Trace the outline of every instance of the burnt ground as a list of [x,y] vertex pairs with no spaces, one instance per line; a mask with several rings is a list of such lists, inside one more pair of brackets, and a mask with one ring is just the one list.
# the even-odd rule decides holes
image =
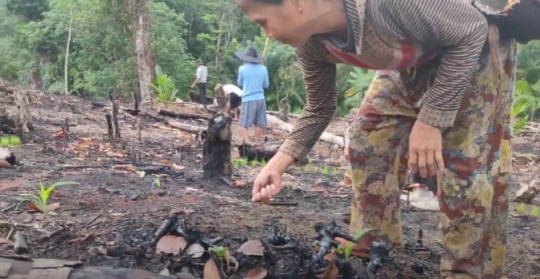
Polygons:
[[[164,260],[150,249],[142,260],[132,254],[128,248],[115,249],[121,242],[125,248],[149,240],[165,217],[172,212],[180,212],[208,237],[225,237],[225,245],[234,250],[239,247],[241,238],[257,239],[270,232],[274,224],[286,225],[291,235],[313,242],[314,223],[335,221],[346,230],[350,199],[350,188],[343,183],[346,165],[330,145],[319,142],[309,157],[314,159],[309,166],[298,166],[285,176],[285,188],[276,200],[284,202],[298,202],[297,206],[275,206],[251,203],[251,183],[261,166],[243,166],[235,169],[234,174],[239,186],[232,187],[220,182],[202,180],[201,162],[202,146],[193,134],[153,127],[151,121],[143,123],[142,144],[135,139],[136,131],[130,118],[121,118],[122,140],[106,141],[106,127],[103,109],[91,109],[90,101],[72,96],[49,95],[32,95],[31,99],[36,131],[28,136],[28,143],[14,150],[22,165],[14,169],[0,169],[0,246],[9,244],[2,244],[15,223],[27,235],[32,257],[80,260],[87,265],[135,268],[158,272],[164,268]],[[402,204],[406,240],[416,242],[419,229],[423,230],[425,251],[413,252],[409,251],[393,252],[392,257],[379,274],[381,278],[437,278],[441,236],[438,227],[437,213],[414,210]],[[538,219],[517,213],[512,203],[507,260],[508,278],[540,278],[540,240]],[[59,181],[75,181],[81,185],[60,187],[51,194],[50,203],[59,203],[60,207],[54,211],[59,215],[44,218],[43,214],[30,211],[26,203],[16,201],[17,194],[35,191],[40,181],[47,185]],[[176,178],[162,177],[160,188],[155,185],[153,175],[142,178],[136,173],[112,168],[139,154],[143,163],[174,163],[184,174]],[[515,184],[512,189],[513,196],[519,182],[527,182],[532,168],[529,164],[515,167]],[[71,139],[59,137],[61,127],[57,125],[66,118],[77,126],[70,127]],[[279,144],[286,132],[268,131],[269,144]],[[329,131],[338,134],[345,124],[341,119],[331,125]],[[0,94],[0,102],[13,112],[10,97]],[[538,148],[522,140],[521,148],[537,153]],[[415,274],[413,265],[423,265],[424,275]],[[238,128],[235,123],[233,141],[240,143]],[[60,97],[68,101],[70,106],[60,107]],[[205,126],[204,122],[191,121],[192,124]],[[238,156],[235,148],[233,157]]]

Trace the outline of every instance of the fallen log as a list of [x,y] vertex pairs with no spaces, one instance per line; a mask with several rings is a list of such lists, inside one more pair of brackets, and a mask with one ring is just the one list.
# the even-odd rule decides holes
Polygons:
[[174,117],[186,119],[192,118],[195,119],[200,119],[211,120],[213,116],[209,115],[187,113],[172,111],[164,109],[158,109],[158,114],[170,117]]
[[142,270],[121,268],[103,267],[91,267],[83,266],[83,262],[71,261],[66,261],[50,259],[36,259],[32,260],[19,257],[0,257],[0,278],[15,278],[38,279],[95,279],[99,278],[118,279],[177,279],[178,277],[170,275],[165,275],[157,274]]
[[[270,127],[271,128],[283,130],[288,132],[292,132],[293,127],[294,126],[281,120],[274,116],[267,114],[267,121]],[[345,147],[345,142],[343,137],[338,136],[325,132],[323,132],[319,139],[330,143],[335,144],[341,147]]]
[[[281,113],[278,111],[267,111],[267,114],[278,117]],[[289,117],[294,118],[298,118],[302,115],[297,114],[293,114],[289,113],[288,116]]]
[[187,132],[193,133],[197,133],[202,132],[206,130],[206,128],[182,123],[175,121],[167,121],[166,123],[170,126],[176,129]]

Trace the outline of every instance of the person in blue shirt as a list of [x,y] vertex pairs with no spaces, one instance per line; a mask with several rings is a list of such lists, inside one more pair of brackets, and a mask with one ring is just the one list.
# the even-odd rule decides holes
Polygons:
[[239,69],[238,78],[237,83],[243,90],[239,124],[242,128],[242,135],[244,143],[249,143],[248,129],[255,125],[255,133],[254,142],[257,146],[261,141],[263,130],[267,125],[266,110],[266,104],[265,100],[264,89],[268,88],[269,84],[268,70],[265,65],[260,64],[264,61],[264,57],[258,55],[255,48],[251,47],[245,52],[236,52],[236,56],[245,62]]

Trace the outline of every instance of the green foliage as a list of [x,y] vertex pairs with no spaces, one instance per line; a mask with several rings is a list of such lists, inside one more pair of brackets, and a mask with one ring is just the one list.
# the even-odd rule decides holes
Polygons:
[[161,71],[160,67],[156,67],[156,76],[154,84],[148,84],[153,89],[156,94],[158,101],[163,103],[175,101],[178,92],[172,78],[166,74]]
[[[69,52],[68,84],[70,93],[104,97],[114,93],[121,97],[130,97],[130,92],[139,90],[132,26],[126,1],[40,0],[0,0],[0,79],[36,88],[48,92],[64,92],[64,63],[68,33],[70,23],[73,31]],[[209,72],[208,88],[213,88],[217,84],[236,83],[238,67],[242,64],[233,53],[253,45],[262,54],[267,39],[256,24],[250,23],[237,7],[234,0],[211,1],[171,0],[149,0],[149,23],[148,36],[154,65],[159,65],[167,77],[155,76],[164,83],[173,84],[176,92],[170,90],[157,97],[162,101],[173,100],[172,94],[186,101],[195,75],[195,59],[201,58],[206,62]],[[265,91],[268,110],[277,110],[278,100],[286,98],[292,113],[301,113],[306,105],[303,75],[292,47],[269,40],[266,51],[264,65],[269,69],[270,87]],[[519,47],[518,68],[516,88],[515,129],[518,133],[530,121],[537,121],[540,104],[540,42],[536,41]],[[374,72],[339,64],[337,68],[337,105],[336,116],[343,116],[361,104]]]
[[46,187],[40,182],[39,189],[39,195],[29,193],[27,194],[19,194],[19,198],[24,201],[30,201],[43,212],[45,216],[46,216],[52,213],[47,207],[49,198],[52,193],[57,187],[62,186],[76,185],[79,183],[68,181],[63,182],[59,182],[55,183],[48,187]]
[[[540,217],[540,207],[536,205],[533,205],[531,208],[529,215],[533,217]],[[516,209],[516,210],[518,213],[523,214],[527,214],[526,209],[526,205],[523,203],[519,203]]]
[[219,259],[224,260],[227,252],[229,250],[225,247],[221,246],[211,246],[209,249],[209,251],[214,253]]
[[152,187],[156,186],[158,188],[162,187],[161,186],[161,182],[160,178],[156,177],[155,176],[153,183],[152,182]]
[[[346,246],[344,247],[340,245],[338,247],[336,250],[336,253],[344,255],[345,259],[349,259],[354,247],[355,243],[348,241]],[[358,240],[367,233],[368,233],[374,229],[364,229],[354,234],[353,238],[356,240]]]
[[20,145],[20,138],[17,136],[3,136],[5,137],[0,137],[0,146],[2,147],[6,147],[10,146],[12,147],[16,147]]

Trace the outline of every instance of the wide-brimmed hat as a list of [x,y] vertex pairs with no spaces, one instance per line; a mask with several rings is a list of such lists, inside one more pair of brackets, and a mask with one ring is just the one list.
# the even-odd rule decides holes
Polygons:
[[255,48],[253,47],[249,47],[246,53],[241,51],[235,53],[236,56],[240,59],[246,62],[256,63],[260,63],[264,61],[265,58],[263,56],[259,56]]

